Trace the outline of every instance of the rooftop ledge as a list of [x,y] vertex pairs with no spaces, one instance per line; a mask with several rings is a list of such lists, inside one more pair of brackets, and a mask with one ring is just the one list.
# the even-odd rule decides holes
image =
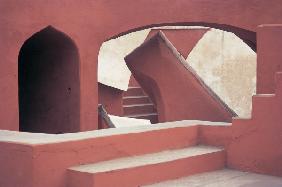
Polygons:
[[35,133],[23,132],[4,130],[0,130],[0,142],[13,143],[27,144],[34,145],[41,144],[58,143],[70,141],[75,141],[94,138],[111,136],[112,135],[118,135],[134,133],[138,133],[165,129],[194,126],[198,125],[219,126],[231,126],[231,123],[221,122],[215,122],[195,120],[181,120],[183,121],[178,121],[161,123],[150,125],[136,126],[128,127],[116,128],[97,130],[82,132],[75,133],[55,134]]

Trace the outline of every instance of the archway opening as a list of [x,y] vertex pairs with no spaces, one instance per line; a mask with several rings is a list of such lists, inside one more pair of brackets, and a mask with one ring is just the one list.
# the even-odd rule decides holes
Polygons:
[[18,60],[19,66],[18,70],[19,96],[19,120],[20,131],[43,133],[58,133],[75,132],[79,131],[79,121],[80,92],[79,69],[79,57],[78,50],[74,42],[67,36],[63,33],[49,26],[29,38],[23,45],[20,51]]
[[256,32],[242,28],[230,25],[214,23],[200,22],[179,22],[171,23],[167,22],[169,23],[164,23],[147,25],[130,29],[123,32],[118,33],[108,38],[105,42],[109,40],[115,39],[120,37],[123,36],[136,32],[153,28],[163,28],[168,27],[172,28],[179,27],[192,27],[196,26],[196,27],[200,26],[205,27],[217,29],[228,32],[232,32],[234,34],[246,43],[252,50],[256,52],[257,45],[256,36]]
[[[256,33],[246,30],[226,25],[212,24],[196,24],[192,24],[175,26],[164,26],[151,28],[147,26],[126,31],[113,36],[103,43],[100,50],[99,56],[98,81],[105,81],[105,84],[113,87],[121,83],[111,84],[110,77],[113,74],[117,77],[111,80],[124,80],[116,76],[125,77],[129,80],[125,65],[123,58],[129,53],[141,44],[148,38],[148,33],[153,33],[152,30],[168,30],[166,34],[176,48],[181,54],[181,48],[184,48],[186,62],[195,69],[197,73],[214,92],[231,108],[241,117],[249,117],[251,114],[251,96],[255,93],[256,83]],[[209,29],[206,33],[197,40],[195,40],[199,35],[201,29]],[[121,73],[106,73],[107,72],[120,70],[116,67],[120,64]],[[191,43],[191,45],[182,45],[185,43]],[[240,93],[236,92],[238,89],[242,89]]]

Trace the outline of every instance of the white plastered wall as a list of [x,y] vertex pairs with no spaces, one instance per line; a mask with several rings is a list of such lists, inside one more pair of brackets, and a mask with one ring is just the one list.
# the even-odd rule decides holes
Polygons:
[[134,32],[106,42],[101,46],[98,58],[98,82],[121,90],[127,90],[130,77],[131,73],[126,64],[124,60],[124,57],[131,52],[136,48],[143,43],[146,37],[150,31],[150,29]]
[[195,70],[204,81],[220,98],[241,117],[250,117],[251,113],[251,98],[256,89],[256,53],[239,38],[235,34],[215,29],[212,29],[206,33],[193,49],[186,60]]

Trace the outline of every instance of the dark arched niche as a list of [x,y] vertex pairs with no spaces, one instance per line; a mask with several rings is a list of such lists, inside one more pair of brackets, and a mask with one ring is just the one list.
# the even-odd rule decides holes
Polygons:
[[23,45],[20,51],[18,60],[19,66],[18,70],[19,76],[19,113],[20,131],[49,133],[58,133],[75,132],[79,131],[80,86],[79,77],[79,57],[78,50],[74,42],[66,35],[50,26],[49,26],[30,37]]

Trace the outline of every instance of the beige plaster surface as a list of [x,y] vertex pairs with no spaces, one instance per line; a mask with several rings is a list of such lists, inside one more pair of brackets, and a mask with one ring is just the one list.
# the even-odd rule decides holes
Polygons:
[[148,187],[282,187],[282,177],[277,177],[246,172],[237,171],[235,170],[225,169],[222,170],[211,172],[204,173],[178,179],[159,183],[145,186]]
[[150,120],[144,119],[131,118],[127,117],[123,117],[111,115],[109,115],[109,116],[111,120],[115,126],[117,128],[130,127],[144,125],[149,125],[151,124]]
[[241,117],[250,117],[251,113],[251,105],[252,97],[255,93],[256,87],[256,53],[239,38],[234,34],[230,32],[227,32],[216,29],[210,29],[197,44],[188,56],[186,60],[194,69],[209,87],[231,108]]
[[113,39],[103,43],[103,45],[101,46],[98,58],[98,82],[121,90],[127,90],[131,73],[126,64],[123,58],[140,45],[142,44],[150,30],[151,29],[146,29],[148,30],[143,30],[131,33],[120,37],[116,39]]

